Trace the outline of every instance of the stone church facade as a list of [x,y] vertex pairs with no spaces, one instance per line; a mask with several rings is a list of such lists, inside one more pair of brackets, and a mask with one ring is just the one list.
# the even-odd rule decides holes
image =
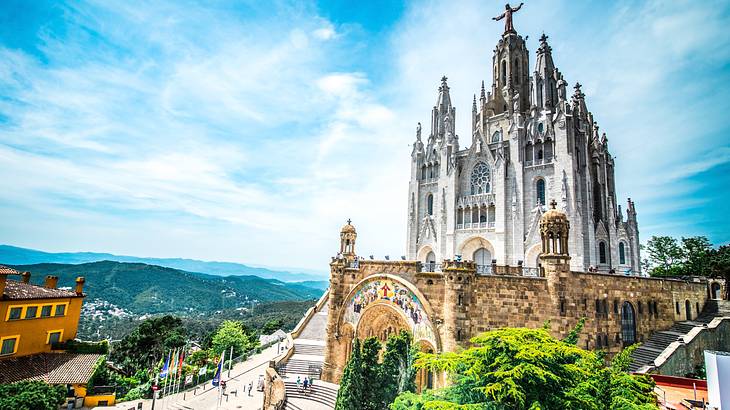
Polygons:
[[[469,149],[461,149],[454,129],[455,109],[452,105],[446,78],[442,80],[437,103],[433,110],[428,138],[423,143],[419,126],[413,150],[409,191],[407,256],[406,260],[364,260],[356,251],[357,230],[349,221],[340,231],[340,252],[331,260],[330,286],[327,297],[327,331],[322,380],[338,383],[356,338],[378,337],[381,341],[401,330],[408,330],[423,351],[442,352],[468,346],[470,338],[484,331],[504,327],[539,327],[549,320],[551,333],[562,338],[583,318],[587,319],[578,343],[583,347],[615,353],[625,346],[646,340],[653,332],[670,328],[676,321],[697,318],[708,297],[708,282],[698,279],[684,280],[628,275],[639,271],[639,243],[634,204],[629,200],[626,218],[616,202],[613,162],[605,135],[600,134],[578,85],[569,102],[564,79],[553,63],[550,49],[543,35],[532,77],[524,40],[513,30],[506,30],[495,50],[491,91],[482,90],[472,109],[472,141]],[[420,372],[417,382],[421,388],[445,385],[445,375]]]
[[446,76],[442,78],[436,103],[431,111],[429,135],[424,136],[419,122],[412,151],[408,206],[407,259],[435,263],[448,259],[473,260],[482,269],[487,269],[493,259],[500,264],[519,264],[536,269],[540,252],[538,222],[550,198],[555,198],[574,226],[569,239],[572,252],[571,267],[576,270],[587,270],[592,267],[600,271],[635,274],[640,271],[639,234],[634,204],[629,198],[625,215],[616,198],[614,164],[605,132],[601,133],[592,113],[588,109],[579,83],[575,85],[573,95],[568,96],[566,80],[556,67],[545,34],[541,38],[533,70],[524,38],[510,28],[502,36],[494,49],[492,86],[486,91],[483,82],[478,99],[475,93],[471,113],[471,136],[469,148],[462,149],[455,128],[456,110],[452,103]]

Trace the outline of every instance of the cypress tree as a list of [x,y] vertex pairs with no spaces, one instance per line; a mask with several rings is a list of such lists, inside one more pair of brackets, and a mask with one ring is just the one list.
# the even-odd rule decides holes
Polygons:
[[415,357],[416,351],[415,347],[411,345],[411,334],[405,331],[401,331],[400,335],[394,335],[388,338],[383,356],[383,361],[380,366],[379,381],[381,395],[380,408],[385,409],[393,402],[398,394],[408,391],[415,392],[415,370],[412,365]]
[[351,356],[345,368],[341,379],[335,406],[335,410],[362,410],[364,386],[363,380],[361,348],[359,339],[355,338]]
[[381,345],[378,339],[373,336],[364,340],[362,347],[362,378],[363,382],[362,399],[362,410],[381,410],[382,392],[379,385],[379,380],[380,366],[378,362]]

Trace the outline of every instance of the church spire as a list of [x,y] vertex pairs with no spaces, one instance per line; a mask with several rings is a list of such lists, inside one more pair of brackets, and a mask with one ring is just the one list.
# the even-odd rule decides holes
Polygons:
[[455,109],[452,105],[449,91],[450,89],[447,82],[447,77],[444,75],[441,79],[441,83],[438,89],[439,92],[436,104],[433,109],[432,115],[431,134],[438,139],[443,139],[449,132],[453,135],[455,135]]
[[534,76],[535,86],[535,93],[534,98],[535,104],[538,108],[552,111],[557,105],[559,97],[557,83],[561,74],[555,68],[551,52],[552,50],[547,41],[548,37],[543,33],[540,39],[540,45],[537,51],[536,63]]

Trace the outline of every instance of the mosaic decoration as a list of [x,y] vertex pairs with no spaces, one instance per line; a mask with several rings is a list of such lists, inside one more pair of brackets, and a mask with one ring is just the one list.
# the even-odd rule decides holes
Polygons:
[[344,315],[344,321],[352,324],[356,329],[362,313],[370,304],[377,302],[383,302],[391,305],[404,315],[407,319],[415,340],[428,340],[433,346],[437,346],[436,340],[432,325],[419,299],[414,293],[397,281],[387,278],[378,278],[361,285],[347,303]]

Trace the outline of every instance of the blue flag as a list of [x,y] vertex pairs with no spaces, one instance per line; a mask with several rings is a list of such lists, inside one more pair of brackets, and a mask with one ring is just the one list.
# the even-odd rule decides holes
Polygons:
[[161,371],[160,376],[160,377],[164,379],[168,374],[170,362],[170,354],[168,354],[168,356]]
[[218,364],[216,372],[213,379],[212,380],[212,385],[215,386],[219,386],[221,380],[222,370],[223,362],[224,364],[225,351],[224,351]]

